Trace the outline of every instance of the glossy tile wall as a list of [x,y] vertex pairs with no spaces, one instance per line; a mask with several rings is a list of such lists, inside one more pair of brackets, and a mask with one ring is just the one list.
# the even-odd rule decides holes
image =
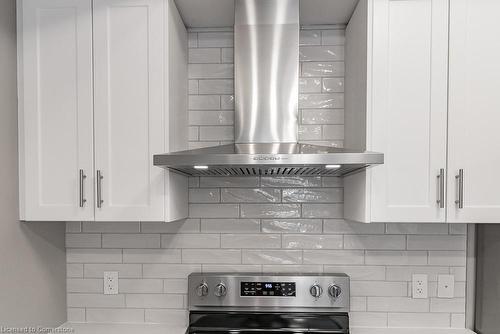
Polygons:
[[[173,223],[67,223],[68,315],[70,321],[107,322],[160,322],[178,325],[186,323],[186,277],[191,272],[235,271],[274,272],[346,272],[352,279],[351,316],[352,326],[411,327],[464,327],[465,299],[466,226],[442,224],[358,224],[343,222],[343,191],[341,179],[313,177],[305,178],[205,178],[190,178],[190,219]],[[190,74],[189,87],[190,147],[216,145],[233,140],[233,98],[232,33],[227,31],[199,31],[190,33]],[[343,30],[302,30],[301,35],[300,138],[305,141],[342,146],[343,132]],[[411,273],[425,273],[429,275],[430,299],[411,299]],[[454,274],[456,280],[455,299],[436,298],[438,274]],[[103,271],[120,271],[120,291],[118,295],[103,295]]]

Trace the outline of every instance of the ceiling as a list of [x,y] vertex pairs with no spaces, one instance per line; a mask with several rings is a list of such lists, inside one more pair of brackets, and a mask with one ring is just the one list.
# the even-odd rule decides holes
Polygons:
[[[186,26],[190,28],[221,27],[232,27],[234,24],[234,0],[174,0]],[[300,21],[301,25],[319,25],[346,24],[349,20],[353,12],[358,0],[300,0]]]

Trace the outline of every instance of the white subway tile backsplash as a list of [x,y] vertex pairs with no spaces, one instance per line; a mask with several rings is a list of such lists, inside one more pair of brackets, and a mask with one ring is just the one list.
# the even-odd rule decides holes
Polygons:
[[180,295],[170,294],[127,294],[126,297],[126,306],[132,308],[146,308],[169,309],[174,308],[181,309],[184,305],[183,296],[179,294]]
[[87,249],[69,248],[66,252],[66,259],[68,263],[122,263],[122,249]]
[[379,251],[366,251],[366,264],[383,265],[423,265],[427,264],[427,251],[391,251],[381,250]]
[[386,268],[383,266],[379,266],[357,265],[358,266],[348,265],[343,266],[341,265],[324,265],[324,273],[344,273],[348,275],[352,281],[381,281],[385,280],[386,272]]
[[125,296],[120,294],[116,295],[93,294],[85,293],[67,293],[67,307],[101,307],[105,308],[110,307],[125,307]]
[[332,203],[339,203],[343,202],[343,188],[299,188],[297,189],[283,189],[283,202],[291,202]]
[[243,248],[241,249],[252,248],[264,249],[271,248],[281,248],[281,235],[277,234],[221,234],[221,247],[224,248]]
[[384,312],[429,312],[429,299],[413,299],[410,297],[367,297],[367,311]]
[[241,263],[241,249],[182,249],[182,255],[183,263],[198,263],[203,264],[207,263],[222,264],[237,264]]
[[238,203],[258,203],[279,202],[281,198],[281,194],[279,189],[253,188],[229,188],[221,190],[221,202]]
[[299,94],[299,108],[306,109],[325,109],[344,108],[344,93],[329,93],[327,94]]
[[89,233],[141,233],[140,222],[82,222],[82,232]]
[[184,219],[179,221],[171,222],[145,222],[141,223],[141,228],[143,233],[198,233],[200,230],[200,219]]
[[190,64],[219,63],[221,62],[221,53],[220,49],[216,48],[190,48],[188,54],[188,61]]
[[248,218],[267,218],[271,217],[278,218],[300,218],[300,205],[294,204],[240,204],[241,217]]
[[302,264],[302,251],[298,250],[242,250],[242,258],[243,264],[260,264],[279,265]]
[[344,60],[344,46],[300,46],[299,57],[300,61],[304,62],[311,61],[326,61],[324,62],[333,61],[340,61]]
[[67,321],[70,322],[74,322],[78,323],[85,322],[85,308],[67,308]]
[[66,288],[68,293],[103,293],[103,279],[92,279],[70,278],[72,279],[67,279],[67,283]]
[[426,327],[436,328],[443,327],[450,327],[450,315],[446,313],[388,313],[388,327],[421,327],[424,323]]
[[299,233],[318,234],[322,232],[322,221],[319,219],[263,219],[261,225],[262,223],[262,232],[267,233]]
[[316,62],[310,61],[312,62],[308,62],[302,63],[302,73],[301,71],[303,77],[344,77],[345,66],[343,62],[340,61],[336,62]]
[[349,234],[384,234],[385,224],[380,224],[374,223],[368,224],[351,222],[347,222],[342,219],[324,219],[324,233]]
[[321,45],[321,31],[319,30],[301,30],[300,33],[299,38],[299,42],[300,46],[311,45]]
[[115,309],[87,308],[86,313],[86,322],[105,323],[137,323],[144,322],[144,309]]
[[216,48],[225,47],[233,47],[233,32],[199,32],[198,35],[198,47],[202,48],[205,47],[212,47]]
[[181,263],[181,249],[123,249],[123,262],[126,263]]
[[163,293],[163,279],[119,279],[119,294],[128,293]]
[[322,41],[322,45],[344,45],[345,43],[345,30],[341,29],[337,29],[333,30],[334,29],[330,30],[323,30],[321,33]]
[[301,120],[302,124],[315,124],[319,125],[328,124],[344,124],[344,109],[303,109],[301,115],[302,115]]
[[348,264],[355,265],[364,263],[364,252],[356,250],[304,250],[303,253],[304,260],[304,264],[335,264],[344,265]]
[[201,272],[201,265],[191,264],[143,264],[143,278],[166,278],[185,279],[191,273]]
[[220,190],[217,188],[208,188],[204,189],[189,189],[189,202],[192,203],[218,203],[220,200]]
[[256,233],[260,232],[260,221],[257,219],[201,219],[201,231],[205,233]]
[[396,282],[374,281],[352,281],[351,284],[351,296],[363,296],[386,297],[402,297],[408,295],[407,290],[407,286],[406,282]]
[[119,279],[124,278],[140,278],[142,275],[142,264],[84,264],[84,278],[99,278],[103,279],[105,271],[114,271],[118,272]]
[[283,248],[300,249],[342,249],[343,243],[343,237],[340,235],[283,235]]
[[102,245],[103,248],[160,248],[160,236],[156,234],[103,234],[103,238]]
[[300,78],[299,83],[299,92],[302,93],[321,93],[322,89],[321,82],[322,84],[321,78]]
[[369,249],[400,250],[398,249],[404,250],[406,247],[406,236],[376,235],[344,235],[344,248],[349,249]]
[[[352,326],[420,326],[465,327],[465,251],[466,225],[428,224],[362,224],[343,221],[343,182],[340,177],[189,177],[190,218],[174,222],[71,222],[67,224],[67,289],[69,298],[68,319],[73,321],[166,323],[172,326],[185,326],[187,319],[187,276],[193,272],[222,272],[345,273],[350,276],[352,289],[350,320]],[[234,67],[233,32],[219,29],[197,30],[188,35],[189,57],[189,129],[189,149],[229,144],[234,140]],[[300,142],[335,147],[344,147],[344,54],[345,32],[341,29],[312,29],[300,31],[300,106],[298,116]],[[426,273],[429,278],[429,300],[411,300],[411,276],[415,273]],[[443,300],[437,298],[437,274],[453,274],[455,278],[455,298]],[[120,295],[107,299],[102,293],[104,271],[119,271]]]
[[158,309],[145,309],[145,321],[149,323],[166,323],[173,327],[181,327],[186,326],[187,322],[187,310],[180,310]]
[[218,248],[220,247],[220,234],[165,234],[161,236],[161,247],[164,248]]
[[465,250],[466,244],[466,238],[463,236],[442,236],[428,235],[424,236],[420,235],[415,236],[410,234],[408,237],[408,250],[455,250],[459,251],[461,250]]
[[101,234],[80,234],[66,233],[66,248],[101,248]]
[[213,79],[217,78],[224,79],[233,79],[234,66],[231,64],[189,64],[188,69],[188,75],[189,79]]
[[234,90],[234,80],[230,79],[216,79],[210,80],[199,80],[199,94],[233,94]]
[[218,187],[228,188],[251,187],[257,187],[259,184],[259,177],[201,177],[200,180],[200,187],[202,188],[211,187],[209,188]]
[[429,251],[429,265],[434,265],[455,266],[466,266],[466,255],[464,251]]
[[239,215],[239,209],[238,205],[234,204],[189,204],[189,213],[190,217],[203,218],[237,218]]
[[307,218],[343,218],[343,204],[336,203],[326,204],[314,204],[302,204],[302,217]]
[[[234,122],[234,111],[210,110],[199,110],[195,111],[189,111],[189,121],[190,125],[206,126],[215,125],[221,126],[224,125],[232,125]],[[196,136],[196,140],[200,139],[199,138],[198,133]]]

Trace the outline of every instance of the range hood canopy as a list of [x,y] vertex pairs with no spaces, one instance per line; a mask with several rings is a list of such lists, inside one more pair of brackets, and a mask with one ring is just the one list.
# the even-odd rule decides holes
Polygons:
[[298,143],[298,90],[299,68],[299,0],[235,0],[235,7],[235,114],[235,144],[163,154],[154,156],[154,165],[163,167],[191,176],[308,176],[314,175],[335,176],[343,176],[358,172],[370,166],[383,163],[383,153],[363,152],[337,148]]
[[358,172],[370,166],[383,163],[383,154],[371,152],[360,152],[330,147],[305,144],[287,143],[268,144],[264,143],[253,143],[249,144],[234,144],[176,152],[168,154],[154,155],[154,165],[166,167],[176,172],[191,176],[344,176]]

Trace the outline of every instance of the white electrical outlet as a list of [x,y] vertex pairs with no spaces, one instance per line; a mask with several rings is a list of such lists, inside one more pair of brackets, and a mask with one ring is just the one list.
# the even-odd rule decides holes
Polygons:
[[453,298],[454,296],[454,289],[455,283],[454,276],[452,275],[438,275],[438,297],[441,298]]
[[412,298],[417,299],[423,299],[428,298],[428,275],[424,274],[416,274],[412,275]]
[[118,278],[118,272],[104,272],[104,294],[118,294],[119,287]]

